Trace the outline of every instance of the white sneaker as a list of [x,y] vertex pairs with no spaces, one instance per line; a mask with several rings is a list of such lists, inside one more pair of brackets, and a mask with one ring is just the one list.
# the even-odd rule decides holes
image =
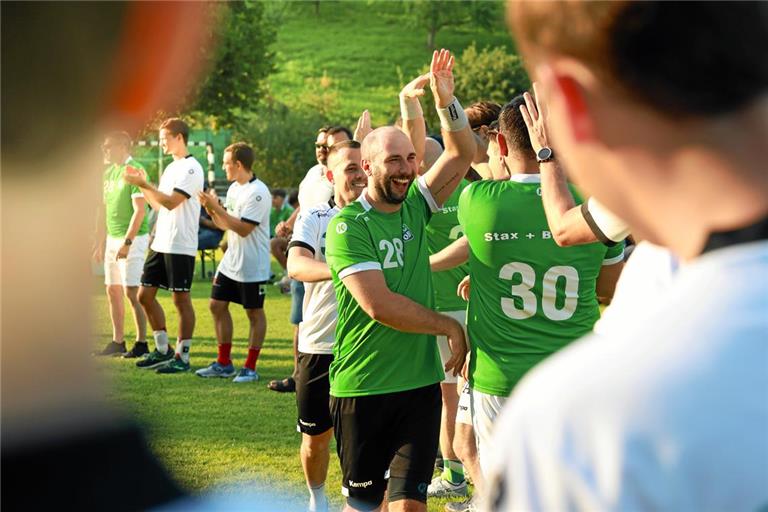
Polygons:
[[460,502],[449,502],[445,504],[444,511],[447,512],[478,512],[480,509],[474,502],[473,498],[469,498]]
[[464,497],[468,495],[468,489],[466,481],[464,481],[459,484],[453,484],[441,477],[443,476],[439,475],[430,482],[427,492],[428,497]]
[[258,373],[255,371],[244,367],[239,370],[237,376],[233,380],[234,383],[242,383],[253,382],[258,381],[259,377]]

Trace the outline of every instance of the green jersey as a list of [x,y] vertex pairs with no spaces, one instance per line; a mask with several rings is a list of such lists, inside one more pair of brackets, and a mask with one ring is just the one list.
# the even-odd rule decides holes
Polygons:
[[598,243],[563,248],[556,245],[549,230],[541,198],[539,175],[520,174],[507,181],[485,181],[473,183],[463,191],[459,203],[459,219],[469,243],[471,285],[467,324],[471,348],[470,383],[473,389],[496,396],[508,396],[521,377],[537,363],[574,340],[590,332],[600,314],[596,294],[596,281],[602,266],[620,262],[623,257],[623,243],[610,248]]
[[284,204],[280,211],[273,207],[270,212],[270,237],[275,237],[275,229],[278,223],[285,221],[289,219],[294,210],[290,205]]
[[389,289],[431,309],[433,305],[433,296],[425,228],[432,215],[429,203],[435,204],[427,188],[414,182],[398,212],[383,213],[372,208],[363,195],[359,200],[345,207],[330,221],[326,235],[326,257],[330,268],[338,306],[338,318],[335,335],[334,358],[330,368],[331,396],[348,397],[374,395],[410,390],[439,382],[444,378],[435,337],[431,335],[401,332],[379,323],[369,317],[340,280],[358,271],[381,270]]
[[[457,217],[459,198],[462,190],[470,183],[464,179],[454,192],[446,201],[441,209],[435,212],[426,228],[429,250],[429,254],[434,254],[445,248],[463,235],[463,231]],[[432,273],[432,281],[434,289],[435,305],[435,311],[462,311],[466,309],[467,303],[457,295],[457,288],[459,283],[469,272],[469,268],[467,264],[449,270]]]
[[[138,169],[145,170],[144,166],[130,157],[125,164],[113,164],[105,170],[103,178],[103,200],[105,207],[107,233],[110,237],[121,238],[126,236],[134,211],[132,201],[133,197],[144,197],[141,191],[137,186],[127,184],[122,177],[127,164]],[[136,235],[142,235],[148,233],[147,220],[145,216]]]

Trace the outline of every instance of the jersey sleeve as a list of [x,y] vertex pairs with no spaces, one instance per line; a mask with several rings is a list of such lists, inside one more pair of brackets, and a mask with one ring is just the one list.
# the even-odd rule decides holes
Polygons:
[[269,211],[271,207],[271,199],[266,195],[264,190],[255,188],[247,195],[246,203],[241,210],[240,215],[240,220],[258,226],[263,218],[269,215]]
[[292,237],[288,247],[289,251],[291,247],[302,247],[309,250],[315,255],[320,249],[320,236],[321,238],[319,218],[312,210],[308,214],[300,213],[296,221]]
[[382,268],[367,231],[361,221],[354,219],[348,219],[340,215],[338,215],[331,220],[326,233],[326,259],[332,272],[337,274],[340,280],[355,273],[370,270],[382,270]]
[[472,183],[464,187],[459,197],[458,203],[457,218],[458,222],[462,227],[465,233],[467,228],[466,222],[467,218],[466,217],[468,210],[472,192]]
[[613,265],[622,262],[624,259],[624,253],[625,243],[626,242],[622,241],[607,248],[606,254],[602,263],[603,266]]
[[200,191],[200,186],[196,171],[196,166],[192,163],[185,162],[185,164],[178,172],[175,177],[173,185],[173,190],[182,194],[188,198]]
[[583,202],[581,206],[581,212],[590,228],[600,242],[610,247],[625,239],[629,234],[629,228],[625,222],[613,214],[594,198],[590,197],[587,201]]

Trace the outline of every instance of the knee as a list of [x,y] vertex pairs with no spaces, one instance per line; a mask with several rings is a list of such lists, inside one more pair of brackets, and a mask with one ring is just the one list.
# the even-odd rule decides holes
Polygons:
[[329,453],[329,440],[323,439],[322,436],[309,436],[305,435],[302,441],[301,449],[306,458],[313,458],[325,455],[325,454]]
[[138,292],[138,301],[142,306],[147,307],[152,303],[154,299],[154,295],[148,292],[144,289],[140,289]]
[[219,301],[217,300],[211,299],[209,303],[209,309],[213,316],[218,316],[222,314],[227,308],[227,303],[223,301]]
[[134,305],[138,305],[139,303],[138,291],[138,287],[125,287],[124,292],[127,299]]
[[123,293],[123,287],[118,285],[107,285],[106,289],[108,297],[111,301],[118,300],[120,299]]
[[182,309],[191,308],[191,298],[189,293],[173,293],[173,302],[177,309]]

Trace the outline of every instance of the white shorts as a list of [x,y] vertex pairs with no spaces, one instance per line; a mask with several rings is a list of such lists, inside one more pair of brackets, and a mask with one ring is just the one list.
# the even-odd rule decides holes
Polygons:
[[124,238],[107,237],[105,248],[104,263],[104,267],[105,285],[119,285],[127,287],[139,286],[143,270],[144,262],[149,243],[149,234],[141,235],[135,237],[131,245],[126,259],[115,260],[117,252],[123,244]]
[[[436,338],[440,354],[441,362],[443,366],[447,363],[451,356],[451,353],[446,336],[437,336]],[[459,311],[439,312],[441,314],[451,317],[460,323],[464,328],[465,337],[467,336],[466,325],[466,310]],[[452,371],[450,372],[446,372],[444,378],[443,383],[457,383],[457,377],[453,375]]]
[[478,455],[481,471],[484,475],[488,475],[488,464],[490,460],[489,454],[494,448],[492,444],[494,426],[497,418],[508,398],[499,396],[491,395],[472,389],[471,392],[470,408],[475,436],[477,443]]

